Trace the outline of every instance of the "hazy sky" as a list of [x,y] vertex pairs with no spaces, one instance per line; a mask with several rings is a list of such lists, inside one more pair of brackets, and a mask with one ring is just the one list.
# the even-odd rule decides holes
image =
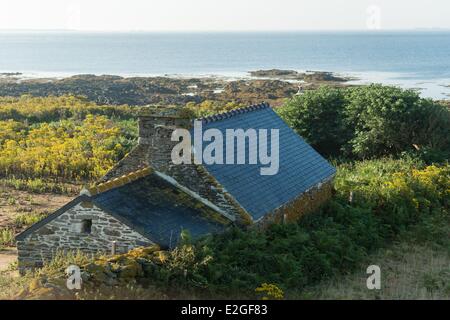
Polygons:
[[123,0],[0,0],[0,29],[63,29],[113,31],[147,30],[152,31],[194,31],[257,30],[309,30],[382,29],[450,28],[450,0],[293,0]]

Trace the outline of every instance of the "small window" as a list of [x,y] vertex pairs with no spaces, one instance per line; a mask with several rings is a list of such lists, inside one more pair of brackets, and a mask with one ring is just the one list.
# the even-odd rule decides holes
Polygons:
[[92,230],[92,220],[90,219],[86,219],[81,222],[81,229],[80,231],[81,233],[90,234]]

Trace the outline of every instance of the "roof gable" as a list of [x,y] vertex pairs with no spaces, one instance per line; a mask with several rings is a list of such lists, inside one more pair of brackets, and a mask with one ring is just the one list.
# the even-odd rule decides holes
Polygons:
[[[47,217],[33,225],[18,235],[16,239],[20,241],[55,219],[81,202],[91,202],[104,212],[112,216],[125,225],[163,247],[173,248],[178,244],[180,236],[182,230],[188,230],[193,238],[197,238],[207,234],[222,231],[233,222],[233,217],[229,216],[207,200],[201,198],[169,178],[149,168],[145,168],[134,172],[120,178],[93,187],[88,190],[84,190],[87,194],[80,195]],[[88,195],[92,192],[92,196]]]
[[91,199],[85,195],[80,195],[63,206],[54,212],[43,219],[35,223],[17,235],[15,238],[18,241],[23,241],[26,237],[39,229],[55,219],[73,207],[80,203],[84,201],[88,201]]
[[172,248],[177,245],[182,230],[188,230],[193,238],[197,238],[207,234],[223,231],[232,221],[216,211],[207,204],[193,197],[168,181],[162,178],[157,173],[153,172],[149,175],[119,187],[111,189],[93,196],[92,201],[121,220],[132,226],[138,231],[145,234],[150,240],[164,247]]
[[[260,175],[260,168],[268,166],[259,164],[255,165],[248,164],[248,143],[246,146],[247,164],[221,164],[203,165],[209,172],[240,204],[245,210],[251,214],[253,219],[257,220],[273,210],[294,199],[300,194],[335,174],[336,170],[318,153],[295,132],[266,104],[255,106],[236,112],[231,112],[221,115],[209,117],[203,120],[203,131],[213,128],[218,129],[222,132],[225,142],[226,129],[268,129],[270,136],[270,129],[279,129],[279,172],[274,175]],[[225,159],[226,148],[224,143],[223,155]],[[204,143],[203,148],[208,144]]]

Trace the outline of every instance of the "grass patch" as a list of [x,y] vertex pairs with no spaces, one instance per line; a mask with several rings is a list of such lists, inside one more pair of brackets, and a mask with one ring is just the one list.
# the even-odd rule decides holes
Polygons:
[[1,229],[0,230],[0,248],[4,247],[13,246],[15,242],[15,233],[13,229],[11,228],[3,228]]
[[49,214],[45,213],[35,212],[31,212],[29,213],[22,213],[15,216],[14,221],[14,225],[18,228],[27,227],[45,218]]
[[[330,280],[324,281],[301,292],[291,292],[290,298],[297,299],[414,299],[450,299],[450,253],[443,247],[438,248],[427,245],[419,245],[408,242],[403,242],[386,249],[381,250],[371,255],[352,273],[348,275],[337,276]],[[366,286],[367,275],[366,267],[373,264],[379,265],[381,270],[381,290],[368,290]]]
[[16,190],[30,192],[39,194],[48,193],[58,194],[65,195],[72,195],[77,193],[79,188],[78,186],[66,184],[61,182],[50,181],[39,178],[33,178],[23,179],[12,177],[0,179],[0,185],[6,187],[10,187]]

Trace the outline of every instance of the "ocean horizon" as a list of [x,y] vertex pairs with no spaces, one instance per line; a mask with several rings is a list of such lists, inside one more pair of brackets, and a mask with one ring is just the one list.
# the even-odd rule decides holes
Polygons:
[[299,71],[326,71],[358,79],[349,83],[381,83],[416,89],[425,97],[440,99],[450,99],[450,31],[384,31],[368,32],[356,31],[334,32],[323,31],[299,32],[204,32],[180,33],[162,32],[158,33],[142,32],[45,32],[41,31],[27,32],[0,32],[0,73],[20,73],[22,78],[66,77],[78,74],[107,74],[123,76],[220,77],[233,79],[249,77],[248,71],[263,69],[287,69]]

